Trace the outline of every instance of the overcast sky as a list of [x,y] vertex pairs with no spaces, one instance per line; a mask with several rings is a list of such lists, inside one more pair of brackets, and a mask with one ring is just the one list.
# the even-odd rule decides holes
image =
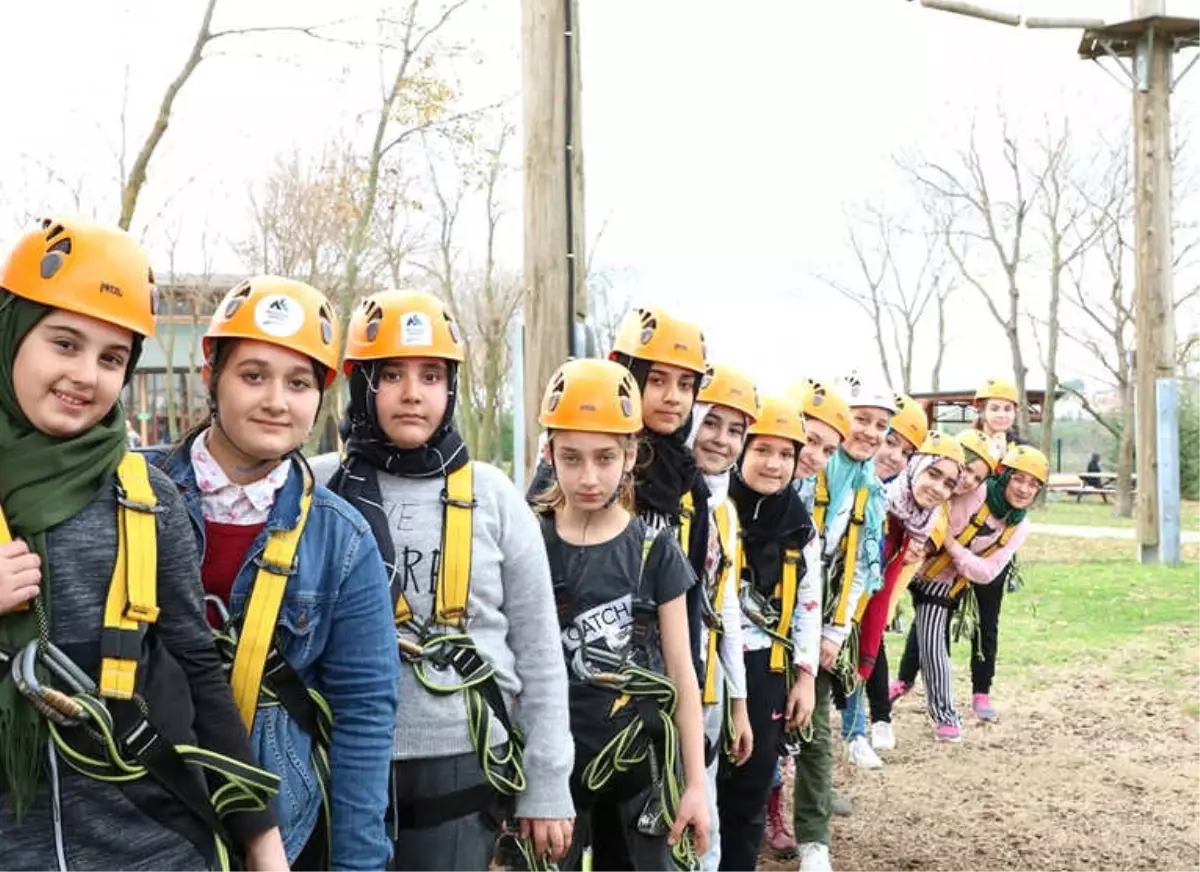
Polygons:
[[[868,321],[815,277],[819,273],[853,281],[842,210],[866,202],[902,210],[911,195],[891,156],[914,149],[940,160],[962,145],[973,117],[985,137],[1002,105],[1022,138],[1039,134],[1045,115],[1069,119],[1077,141],[1119,137],[1129,119],[1129,91],[1076,54],[1080,33],[1016,29],[932,11],[903,0],[703,2],[683,0],[581,0],[586,220],[590,238],[607,221],[596,256],[634,301],[665,304],[703,323],[713,357],[744,366],[770,391],[802,375],[879,368]],[[123,103],[130,150],[139,144],[198,24],[201,1],[61,0],[50,7],[6,3],[0,21],[0,112],[7,122],[0,149],[0,234],[9,239],[22,213],[72,205],[75,188],[85,209],[115,219]],[[158,156],[135,223],[160,259],[164,224],[183,229],[179,269],[196,268],[199,235],[206,226],[233,239],[245,235],[247,185],[261,177],[277,155],[294,147],[316,152],[339,135],[364,143],[380,78],[372,54],[291,38],[257,36],[226,39],[188,85]],[[478,0],[456,20],[454,35],[472,41],[473,51],[454,68],[471,103],[520,93],[519,3]],[[967,386],[1010,367],[1005,339],[972,290],[957,296],[943,386]],[[330,3],[315,0],[222,0],[216,25],[328,22]],[[1127,18],[1129,3],[1118,0],[1046,0],[1021,4],[992,2],[1029,13]],[[1200,72],[1193,71],[1175,94],[1175,118],[1193,115],[1200,104]],[[520,266],[520,216],[513,213],[503,237],[505,259]],[[923,387],[934,351],[926,334],[915,380]],[[518,176],[505,187],[514,210],[521,206]],[[1194,200],[1177,206],[1177,218],[1196,220]],[[374,3],[345,3],[346,14],[369,14]],[[1195,309],[1182,313],[1179,328],[1198,327]],[[1079,375],[1093,374],[1085,358],[1068,358]],[[1171,2],[1167,11],[1195,14],[1195,4]],[[238,269],[232,254],[223,252],[219,268]],[[1041,382],[1040,368],[1030,359],[1032,384]]]

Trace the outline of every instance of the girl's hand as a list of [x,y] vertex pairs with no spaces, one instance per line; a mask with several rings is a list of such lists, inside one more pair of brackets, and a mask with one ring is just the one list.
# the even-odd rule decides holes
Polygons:
[[819,659],[820,668],[832,673],[836,666],[838,657],[840,653],[840,645],[826,638],[822,638]]
[[733,737],[732,749],[735,765],[741,767],[752,754],[754,742],[753,733],[748,715],[746,699],[734,699],[732,703]]
[[532,842],[535,855],[539,858],[547,857],[556,861],[562,859],[566,854],[572,842],[573,836],[573,819],[540,819],[522,818],[519,820],[521,837]]
[[708,853],[710,839],[710,823],[705,784],[686,788],[682,797],[674,825],[668,837],[668,845],[674,846],[683,835],[685,829],[690,828],[692,832],[693,850],[698,857]]
[[248,872],[289,872],[289,867],[280,830],[273,828],[251,839],[246,848],[245,864]]
[[38,595],[41,579],[41,563],[39,555],[31,551],[23,540],[15,540],[0,546],[0,614],[7,613],[32,600]]
[[798,669],[795,683],[788,697],[785,714],[787,727],[791,729],[802,729],[810,722],[815,706],[815,677],[807,671]]

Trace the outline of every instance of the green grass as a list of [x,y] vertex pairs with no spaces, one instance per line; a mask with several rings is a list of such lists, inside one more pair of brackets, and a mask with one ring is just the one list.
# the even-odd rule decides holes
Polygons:
[[[1051,494],[1050,501],[1044,507],[1034,510],[1031,514],[1031,519],[1036,523],[1106,527],[1134,527],[1134,518],[1118,518],[1113,516],[1111,504],[1105,505],[1092,496],[1077,504],[1073,497],[1061,497]],[[1181,510],[1182,530],[1200,530],[1200,502],[1192,501],[1184,501]]]
[[[1005,596],[1002,618],[1002,658],[1005,670],[1011,670],[1033,689],[1060,681],[1062,673],[1081,669],[1149,681],[1179,694],[1183,711],[1200,716],[1200,705],[1194,701],[1200,646],[1200,592],[1197,585],[1197,552],[1192,550],[1181,567],[1144,566],[1095,550],[1096,542],[1035,537],[1029,545],[1042,544],[1044,550],[1025,553],[1021,572],[1026,585],[1016,594]],[[954,646],[956,669],[968,669],[969,645]]]

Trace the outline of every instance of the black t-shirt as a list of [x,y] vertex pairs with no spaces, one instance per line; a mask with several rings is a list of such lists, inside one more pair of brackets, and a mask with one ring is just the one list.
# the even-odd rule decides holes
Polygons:
[[645,647],[648,668],[665,673],[657,619],[657,607],[684,595],[695,582],[694,574],[669,527],[655,535],[643,567],[643,553],[648,529],[643,521],[633,517],[625,530],[608,542],[583,546],[565,543],[555,531],[552,518],[545,517],[542,524],[558,606],[562,645],[568,664],[572,732],[576,743],[576,768],[582,768],[633,718],[633,706],[626,704],[614,713],[612,709],[620,694],[584,682],[570,665],[583,639],[589,649],[604,649],[621,656],[628,650],[634,631],[635,600],[644,603],[650,616]]

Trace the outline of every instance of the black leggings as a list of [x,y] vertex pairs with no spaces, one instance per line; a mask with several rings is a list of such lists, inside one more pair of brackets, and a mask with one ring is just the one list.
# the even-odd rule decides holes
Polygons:
[[721,849],[720,870],[754,870],[765,823],[765,807],[779,755],[779,745],[786,705],[785,675],[769,670],[770,649],[746,652],[747,710],[754,737],[753,755],[740,767],[735,767],[723,755],[719,765],[717,796],[720,824]]

